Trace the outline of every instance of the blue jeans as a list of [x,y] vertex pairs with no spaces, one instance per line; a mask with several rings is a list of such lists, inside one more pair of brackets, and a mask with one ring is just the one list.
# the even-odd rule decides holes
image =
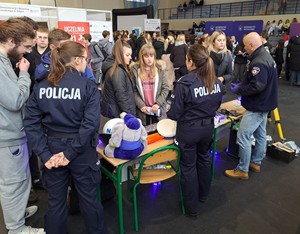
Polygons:
[[[250,161],[256,164],[260,165],[265,153],[266,147],[266,125],[268,112],[256,112],[246,111],[242,118],[240,126],[237,135],[237,143],[239,146],[239,154],[240,160],[237,169],[238,169],[244,172],[249,172],[249,167]],[[255,147],[252,151],[251,138],[252,135],[256,138]]]
[[290,70],[290,84],[293,85],[300,85],[300,71]]

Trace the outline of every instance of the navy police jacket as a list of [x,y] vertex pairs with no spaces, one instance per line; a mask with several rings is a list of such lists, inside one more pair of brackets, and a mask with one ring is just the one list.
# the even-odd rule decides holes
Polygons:
[[169,110],[167,113],[168,118],[175,120],[180,124],[182,122],[187,122],[196,121],[202,119],[211,118],[215,116],[217,110],[221,104],[224,87],[220,80],[216,79],[214,87],[210,94],[207,89],[204,85],[202,81],[197,79],[197,74],[194,72],[190,72],[190,73],[182,77],[175,83],[174,92],[172,95],[171,105]]
[[255,112],[268,112],[273,110],[277,107],[278,101],[278,77],[277,73],[276,64],[272,57],[266,49],[262,46],[258,47],[248,58],[250,62],[248,65],[245,79],[243,79],[237,92],[237,94],[242,95],[241,102],[242,106],[247,110]]
[[66,71],[62,78],[56,86],[51,85],[46,78],[35,84],[33,92],[28,100],[26,106],[24,123],[26,134],[34,152],[41,157],[43,163],[46,163],[53,155],[50,151],[47,142],[47,137],[44,133],[46,129],[50,131],[69,134],[74,134],[71,146],[63,152],[70,162],[80,153],[84,152],[86,146],[90,144],[99,127],[100,117],[100,95],[96,85],[92,80],[87,79],[83,79],[77,70],[71,68]]

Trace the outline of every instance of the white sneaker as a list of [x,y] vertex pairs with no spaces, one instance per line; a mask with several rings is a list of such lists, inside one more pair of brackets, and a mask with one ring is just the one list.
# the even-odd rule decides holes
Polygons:
[[24,215],[25,219],[26,219],[30,217],[36,213],[38,209],[38,206],[37,206],[33,205],[35,206],[30,206],[25,209],[25,217]]
[[17,234],[45,234],[45,232],[43,228],[33,228],[30,226],[26,226],[26,228],[25,228],[20,232]]

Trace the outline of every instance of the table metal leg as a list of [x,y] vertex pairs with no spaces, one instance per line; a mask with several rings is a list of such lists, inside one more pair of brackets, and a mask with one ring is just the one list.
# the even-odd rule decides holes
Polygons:
[[105,167],[101,166],[101,171],[107,176],[116,184],[117,188],[118,205],[119,219],[119,224],[120,234],[124,234],[124,223],[123,210],[122,191],[122,172],[123,166],[126,164],[120,164],[116,169],[116,175],[115,175],[106,169]]
[[120,234],[123,234],[124,232],[124,225],[123,208],[123,200],[122,180],[122,171],[124,164],[122,164],[117,167],[117,179],[116,184],[117,182],[118,199],[119,218],[119,220]]

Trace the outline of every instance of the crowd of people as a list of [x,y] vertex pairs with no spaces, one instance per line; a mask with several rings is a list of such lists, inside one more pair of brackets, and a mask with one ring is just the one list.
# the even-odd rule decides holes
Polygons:
[[[203,32],[201,36],[188,37],[184,34],[143,32],[138,36],[135,31],[116,31],[111,36],[109,31],[104,30],[100,41],[94,42],[90,34],[83,34],[81,42],[71,42],[71,35],[60,29],[47,30],[41,27],[35,27],[22,18],[11,18],[0,25],[1,86],[0,99],[1,104],[0,111],[5,121],[1,121],[1,132],[0,149],[5,163],[1,163],[0,183],[1,201],[6,227],[11,234],[20,233],[67,233],[67,192],[70,185],[79,198],[79,205],[88,233],[106,233],[101,202],[97,200],[97,187],[101,180],[100,164],[95,149],[98,134],[108,120],[119,117],[122,111],[138,117],[144,126],[155,123],[164,118],[169,118],[177,121],[176,142],[182,153],[180,164],[182,180],[184,203],[188,218],[197,219],[197,202],[205,202],[210,194],[211,172],[209,151],[213,134],[215,113],[230,92],[241,97],[241,102],[246,111],[241,123],[237,138],[240,160],[236,168],[225,172],[228,177],[239,179],[249,179],[248,170],[260,171],[266,144],[266,122],[268,113],[277,107],[277,79],[283,64],[281,50],[283,45],[278,43],[273,60],[267,41],[255,31],[244,36],[239,43],[233,35],[228,36],[223,31],[217,30],[210,35]],[[45,215],[44,228],[37,229],[25,226],[25,214],[32,183],[45,189],[48,193],[48,208]],[[300,54],[299,37],[291,39],[288,49],[290,77],[292,84],[300,85],[300,80],[296,56]],[[252,151],[251,142],[252,135],[256,138],[257,146]],[[29,154],[35,166],[29,167]],[[37,162],[37,155],[40,159],[41,172]]]
[[290,20],[288,19],[286,19],[284,23],[282,20],[283,19],[279,19],[277,23],[276,20],[271,21],[273,22],[267,21],[265,26],[264,27],[263,31],[269,35],[273,35],[278,36],[285,34],[289,34],[291,24],[294,23],[298,23],[297,18],[294,17],[290,23]]
[[190,0],[187,4],[186,1],[182,4],[179,4],[178,8],[177,6],[177,10],[182,12],[187,11],[188,11],[189,8],[199,7],[203,6],[204,2],[204,0],[199,0],[199,2],[196,0]]

